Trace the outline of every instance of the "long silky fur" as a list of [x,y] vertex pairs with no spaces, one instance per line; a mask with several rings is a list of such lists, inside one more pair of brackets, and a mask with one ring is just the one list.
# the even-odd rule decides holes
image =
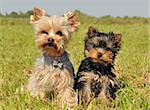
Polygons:
[[74,106],[77,102],[77,97],[74,91],[73,90],[74,79],[73,78],[67,69],[65,67],[62,71],[60,68],[55,68],[54,66],[50,65],[50,66],[45,63],[43,57],[37,59],[34,72],[30,77],[28,87],[29,90],[33,96],[40,96],[42,98],[48,97],[45,95],[48,95],[54,92],[57,96],[57,97],[60,101],[59,102],[59,106],[61,106],[63,108],[66,103],[70,108],[70,106]]
[[82,102],[81,103],[86,106],[89,104],[93,97],[97,98],[96,97],[104,102],[108,103],[113,99],[115,98],[115,93],[117,89],[117,85],[116,76],[112,71],[113,67],[111,64],[105,65],[97,63],[92,62],[90,59],[87,58],[82,61],[77,73],[77,77],[75,85],[75,90],[76,88],[79,92],[79,97],[77,98],[81,99]]

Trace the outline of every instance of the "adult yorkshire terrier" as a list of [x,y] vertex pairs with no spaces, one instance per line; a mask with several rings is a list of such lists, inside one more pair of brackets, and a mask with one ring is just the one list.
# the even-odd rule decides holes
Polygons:
[[87,35],[87,36],[85,39],[85,48],[84,53],[85,51],[85,57],[86,57],[81,63],[77,73],[77,78],[75,86],[76,90],[77,88],[79,92],[79,102],[81,99],[81,104],[84,104],[82,105],[87,106],[91,101],[94,97],[101,100],[103,102],[109,102],[113,99],[115,98],[115,92],[117,88],[116,77],[116,76],[113,72],[114,66],[113,68],[114,60],[116,55],[120,49],[121,34],[119,33],[115,33],[111,32],[107,33],[100,32],[95,28],[90,26]]
[[49,16],[51,17],[46,16],[46,14],[45,10],[37,8],[34,8],[34,15],[31,16],[30,21],[34,29],[35,35],[35,42],[37,46],[42,52],[43,55],[39,58],[37,59],[35,64],[35,68],[29,79],[28,88],[30,92],[33,96],[38,96],[43,99],[51,94],[55,94],[58,99],[59,105],[62,109],[66,105],[70,108],[72,108],[77,102],[77,96],[73,88],[74,82],[74,70],[72,64],[69,59],[68,54],[65,50],[65,46],[70,38],[71,33],[77,30],[79,23],[77,20],[77,14],[74,12],[68,12],[66,13],[62,16]]

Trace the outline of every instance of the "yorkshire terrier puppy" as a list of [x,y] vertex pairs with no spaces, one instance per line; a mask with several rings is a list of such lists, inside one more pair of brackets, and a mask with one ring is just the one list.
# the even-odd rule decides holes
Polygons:
[[30,92],[33,96],[38,96],[43,99],[44,98],[52,94],[55,94],[58,99],[59,105],[62,109],[65,105],[70,108],[77,104],[77,96],[73,88],[74,84],[74,69],[69,59],[68,54],[65,50],[65,46],[67,42],[70,38],[71,33],[77,30],[79,23],[77,20],[77,14],[74,12],[68,12],[63,15],[64,16],[49,16],[51,17],[46,16],[46,14],[45,10],[37,8],[34,8],[34,15],[31,16],[31,20],[30,21],[34,29],[35,37],[35,42],[37,46],[42,52],[42,56],[36,60],[35,67],[35,68],[29,79],[28,88]]
[[96,29],[93,27],[89,27],[88,34],[87,32],[87,36],[85,39],[85,48],[84,53],[86,58],[82,61],[80,65],[77,73],[77,77],[75,87],[78,90],[79,94],[79,100],[81,100],[81,104],[83,104],[86,108],[94,96],[97,100],[98,99],[105,103],[109,102],[113,99],[115,98],[115,92],[117,88],[116,77],[116,76],[113,72],[114,66],[113,68],[114,62],[114,60],[116,55],[120,49],[121,34],[119,33],[115,33],[111,32],[107,33],[100,32]]

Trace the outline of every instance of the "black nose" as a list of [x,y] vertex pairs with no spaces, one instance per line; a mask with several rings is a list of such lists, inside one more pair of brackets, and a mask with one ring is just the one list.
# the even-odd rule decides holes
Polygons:
[[53,38],[49,38],[48,41],[49,44],[53,44],[54,43],[54,39]]
[[100,52],[97,57],[100,58],[102,57],[102,54]]

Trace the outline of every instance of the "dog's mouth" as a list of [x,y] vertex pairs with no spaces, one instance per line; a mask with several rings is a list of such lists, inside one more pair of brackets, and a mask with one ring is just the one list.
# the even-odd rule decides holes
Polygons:
[[56,48],[56,45],[53,43],[48,43],[46,44],[45,45],[44,43],[43,48],[48,47]]
[[49,43],[45,43],[44,45],[43,43],[42,50],[43,52],[50,56],[54,57],[59,56],[64,53],[64,48],[59,48],[59,45],[56,45],[54,42],[53,44]]
[[50,47],[54,47],[54,43],[48,43],[49,48]]

